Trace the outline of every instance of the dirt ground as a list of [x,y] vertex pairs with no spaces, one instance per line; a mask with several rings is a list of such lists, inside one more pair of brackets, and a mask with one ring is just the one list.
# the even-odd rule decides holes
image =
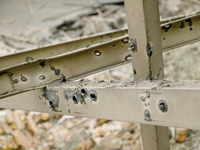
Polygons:
[[[126,21],[126,17],[123,4],[121,2],[102,5],[96,2],[104,2],[106,1],[76,0],[78,1],[68,0],[45,0],[41,1],[37,0],[5,0],[0,0],[0,56],[40,45],[57,43],[59,42],[110,30],[115,29],[119,29],[127,26]],[[0,146],[4,149],[78,149],[135,149],[139,150],[143,148],[140,133],[140,128],[138,124],[132,124],[123,122],[102,120],[82,118],[69,118],[61,116],[56,116],[50,115],[45,119],[44,114],[36,114],[33,112],[14,111],[8,110],[6,115],[2,115],[1,120],[5,124],[2,133],[0,128]],[[199,42],[182,47],[163,53],[164,63],[165,79],[174,80],[200,80],[200,59],[197,58],[200,56],[200,47]],[[159,0],[160,16],[161,20],[172,16],[185,15],[195,12],[200,11],[200,0]],[[86,77],[86,79],[95,80],[131,80],[133,76],[131,64],[128,64]],[[170,146],[172,150],[200,150],[200,131],[194,130],[189,130],[183,141],[175,142],[172,139]],[[14,126],[12,121],[8,122],[8,118],[14,114],[17,116],[19,114],[30,119],[30,115],[35,122],[34,130],[25,126],[18,131],[19,127]],[[16,133],[20,132],[21,136],[28,137],[33,141],[34,147],[16,141]],[[13,137],[15,145],[5,148],[5,141]],[[62,133],[58,130],[65,132],[65,138],[63,138]],[[7,125],[12,127],[12,132]],[[112,145],[105,141],[111,141]],[[61,140],[57,142],[56,138]],[[69,133],[71,135],[66,138]]]

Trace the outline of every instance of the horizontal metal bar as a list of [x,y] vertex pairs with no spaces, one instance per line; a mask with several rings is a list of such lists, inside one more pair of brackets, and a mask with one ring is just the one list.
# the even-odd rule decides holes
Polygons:
[[[45,85],[55,80],[62,80],[65,75],[65,79],[76,79],[111,68],[128,63],[131,61],[130,51],[127,50],[130,45],[128,42],[128,35],[126,34],[127,30],[114,31],[116,32],[110,33],[102,34],[79,40],[72,41],[68,43],[64,43],[56,45],[19,53],[3,57],[0,58],[0,64],[1,66],[0,73],[5,75],[3,76],[0,75],[0,78],[4,87],[0,86],[0,94],[6,94],[12,91],[17,91],[37,87],[41,85]],[[163,50],[164,51],[171,49],[175,47],[199,40],[200,33],[199,32],[198,27],[200,23],[199,15],[195,15],[190,18],[187,17],[177,20],[161,25],[161,27]],[[6,86],[8,85],[7,81],[8,77],[12,86],[8,87]],[[184,27],[182,28],[181,24],[184,24]]]
[[4,98],[0,100],[0,107],[5,108],[19,109],[31,111],[35,111],[56,114],[62,114],[85,117],[124,121],[163,126],[168,126],[181,127],[193,129],[200,129],[200,121],[199,117],[200,111],[200,81],[182,81],[178,82],[162,81],[150,82],[137,80],[129,83],[127,82],[123,83],[119,82],[92,82],[88,81],[70,82],[57,85],[50,85],[43,89],[39,89]]

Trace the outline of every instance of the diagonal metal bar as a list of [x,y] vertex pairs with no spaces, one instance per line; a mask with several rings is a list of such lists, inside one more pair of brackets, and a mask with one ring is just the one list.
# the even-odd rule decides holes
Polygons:
[[[128,36],[126,28],[123,30],[117,31],[104,33],[81,39],[69,42],[56,45],[49,46],[22,52],[11,55],[5,56],[0,58],[0,67],[1,65],[0,73],[5,75],[2,75],[0,77],[2,81],[1,84],[5,86],[0,86],[0,94],[7,93],[21,89],[25,90],[26,89],[38,87],[44,85],[53,81],[54,80],[62,80],[63,75],[68,79],[76,79],[95,73],[111,68],[131,62],[130,51],[126,50],[129,48],[130,44],[127,43]],[[193,42],[197,41],[199,40],[200,30],[197,30],[200,25],[200,19],[199,14],[195,14],[188,17],[184,17],[163,23],[161,27],[163,50],[164,51]],[[185,28],[179,28],[183,22]],[[102,54],[99,56],[94,55],[95,51],[98,52],[95,54]],[[57,75],[55,75],[55,71],[57,71]],[[194,30],[190,30],[191,27]],[[29,79],[26,81],[24,80]]]
[[[69,41],[57,44],[40,47],[34,49],[30,49],[0,57],[0,68],[4,68],[5,69],[12,66],[29,63],[33,62],[37,60],[42,59],[46,57],[51,57],[65,53],[66,53],[79,49],[92,46],[93,45],[97,44],[100,46],[102,45],[98,43],[103,43],[109,41],[109,40],[113,40],[122,36],[126,36],[128,39],[128,33],[127,29],[124,29],[120,30],[116,30],[95,35],[83,38],[72,40],[74,41]],[[184,16],[167,20],[161,23],[160,27],[161,31],[162,41],[162,51],[164,52],[181,46],[196,42],[200,40],[200,31],[198,30],[200,26],[200,15],[199,13],[188,16]],[[124,49],[128,48],[128,44],[126,48],[125,46]]]

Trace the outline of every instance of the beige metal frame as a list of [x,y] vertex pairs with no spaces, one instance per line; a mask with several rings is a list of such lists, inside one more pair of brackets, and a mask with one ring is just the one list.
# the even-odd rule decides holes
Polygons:
[[[162,55],[161,30],[159,29],[160,23],[159,6],[157,0],[140,1],[136,0],[125,0],[125,7],[128,24],[129,40],[132,45],[132,49],[131,53],[132,57],[132,61],[136,79],[151,80],[161,80],[164,76],[163,58]],[[169,132],[167,127],[164,127],[152,125],[140,124],[143,142],[143,147],[145,150],[149,149],[158,150],[169,150]],[[145,110],[149,111],[147,106]]]
[[[164,88],[160,85],[169,81],[151,82],[149,81],[129,83],[122,83],[114,82],[110,83],[100,82],[73,82],[61,83],[70,80],[78,79],[91,74],[131,62],[133,63],[135,78],[146,80],[160,80],[164,77],[162,52],[195,42],[200,40],[200,14],[198,13],[188,16],[184,16],[161,22],[159,20],[158,1],[152,0],[145,1],[131,0],[126,0],[125,4],[128,23],[128,29],[113,31],[75,40],[25,51],[0,57],[0,107],[43,112],[58,114],[64,114],[78,116],[135,122],[141,123],[143,142],[144,149],[160,149],[165,150],[169,149],[168,130],[167,126],[184,127],[194,129],[199,129],[199,111],[200,104],[198,100],[199,95],[200,85],[198,81],[192,82],[192,87],[183,88],[187,84],[183,82],[177,82],[175,87]],[[184,103],[184,107],[180,105]],[[182,124],[183,120],[186,123]]]

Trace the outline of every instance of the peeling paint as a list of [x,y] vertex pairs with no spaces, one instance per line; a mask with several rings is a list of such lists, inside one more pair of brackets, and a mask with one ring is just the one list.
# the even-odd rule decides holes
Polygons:
[[47,90],[45,89],[41,92],[43,92],[42,97],[43,97],[49,102],[50,108],[48,109],[52,109],[50,110],[57,112],[62,112],[60,110],[56,110],[59,108],[59,103],[60,99],[58,95],[57,96],[58,91],[54,90]]

